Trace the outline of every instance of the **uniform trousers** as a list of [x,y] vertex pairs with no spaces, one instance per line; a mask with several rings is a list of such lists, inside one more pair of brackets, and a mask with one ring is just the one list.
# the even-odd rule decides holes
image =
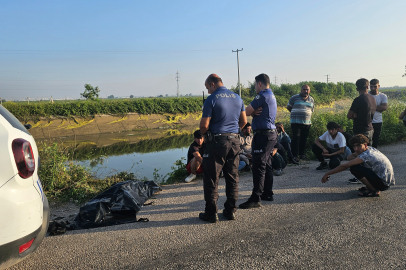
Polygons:
[[230,213],[234,213],[236,211],[237,207],[236,203],[238,198],[238,186],[239,178],[238,171],[239,161],[240,141],[238,136],[215,136],[212,142],[206,142],[206,148],[203,157],[203,178],[204,196],[206,204],[205,209],[206,214],[211,215],[217,213],[218,187],[220,172],[223,171],[226,185],[226,193],[227,199],[224,205],[225,210]]
[[261,202],[261,195],[273,195],[273,183],[272,152],[275,145],[277,141],[277,136],[276,132],[261,133],[257,133],[256,134],[254,130],[254,135],[252,143],[252,157],[253,189],[252,194],[249,200],[253,202]]

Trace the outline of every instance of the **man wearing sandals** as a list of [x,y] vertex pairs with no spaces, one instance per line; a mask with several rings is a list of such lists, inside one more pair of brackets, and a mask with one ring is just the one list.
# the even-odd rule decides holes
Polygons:
[[350,161],[326,173],[321,180],[322,183],[328,182],[330,175],[335,174],[350,168],[350,172],[366,186],[361,188],[360,187],[358,194],[359,196],[370,197],[375,197],[380,196],[380,192],[388,189],[390,185],[395,185],[395,179],[392,164],[386,156],[376,149],[368,145],[370,140],[365,136],[359,133],[350,139],[350,144],[352,144],[355,152],[346,158]]

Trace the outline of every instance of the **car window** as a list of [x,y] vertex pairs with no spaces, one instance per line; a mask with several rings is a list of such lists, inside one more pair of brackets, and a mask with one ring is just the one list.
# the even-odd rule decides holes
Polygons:
[[20,123],[18,119],[5,108],[1,105],[0,106],[0,115],[4,117],[13,127],[22,131],[28,134],[30,134],[26,128]]

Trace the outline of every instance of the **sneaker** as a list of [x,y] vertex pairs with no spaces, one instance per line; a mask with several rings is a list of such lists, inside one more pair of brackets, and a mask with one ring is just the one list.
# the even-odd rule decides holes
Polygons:
[[185,180],[185,182],[189,183],[190,182],[195,179],[196,179],[196,175],[194,174],[190,174]]
[[258,208],[261,207],[261,203],[259,202],[253,202],[248,200],[248,201],[239,205],[239,208],[244,209]]
[[315,169],[318,170],[328,169],[328,165],[325,161],[324,163],[320,163],[320,165]]
[[228,212],[225,208],[223,211],[223,216],[229,220],[235,220],[235,214],[232,212]]
[[201,212],[203,213],[199,213],[199,219],[201,219],[201,220],[213,223],[215,223],[219,221],[217,213],[213,214],[214,215],[209,215],[205,212]]
[[282,175],[283,171],[282,169],[277,169],[275,173],[274,174],[275,176],[279,176]]
[[292,158],[292,160],[290,160],[291,163],[297,165],[299,165],[299,159],[298,161],[297,157],[293,157],[295,158]]
[[362,182],[361,182],[356,178],[351,178],[353,179],[349,179],[348,182],[350,184],[362,184]]

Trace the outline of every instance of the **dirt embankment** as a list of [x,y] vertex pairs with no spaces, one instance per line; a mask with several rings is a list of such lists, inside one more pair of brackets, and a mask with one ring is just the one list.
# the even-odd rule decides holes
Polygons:
[[98,115],[86,118],[73,116],[68,118],[66,117],[55,117],[48,119],[42,119],[37,122],[27,122],[32,125],[30,132],[36,139],[43,139],[81,135],[85,135],[122,132],[127,131],[157,129],[166,129],[187,126],[194,126],[198,127],[201,113],[190,113],[188,114],[140,115],[141,114],[128,114],[123,116],[105,115]]

